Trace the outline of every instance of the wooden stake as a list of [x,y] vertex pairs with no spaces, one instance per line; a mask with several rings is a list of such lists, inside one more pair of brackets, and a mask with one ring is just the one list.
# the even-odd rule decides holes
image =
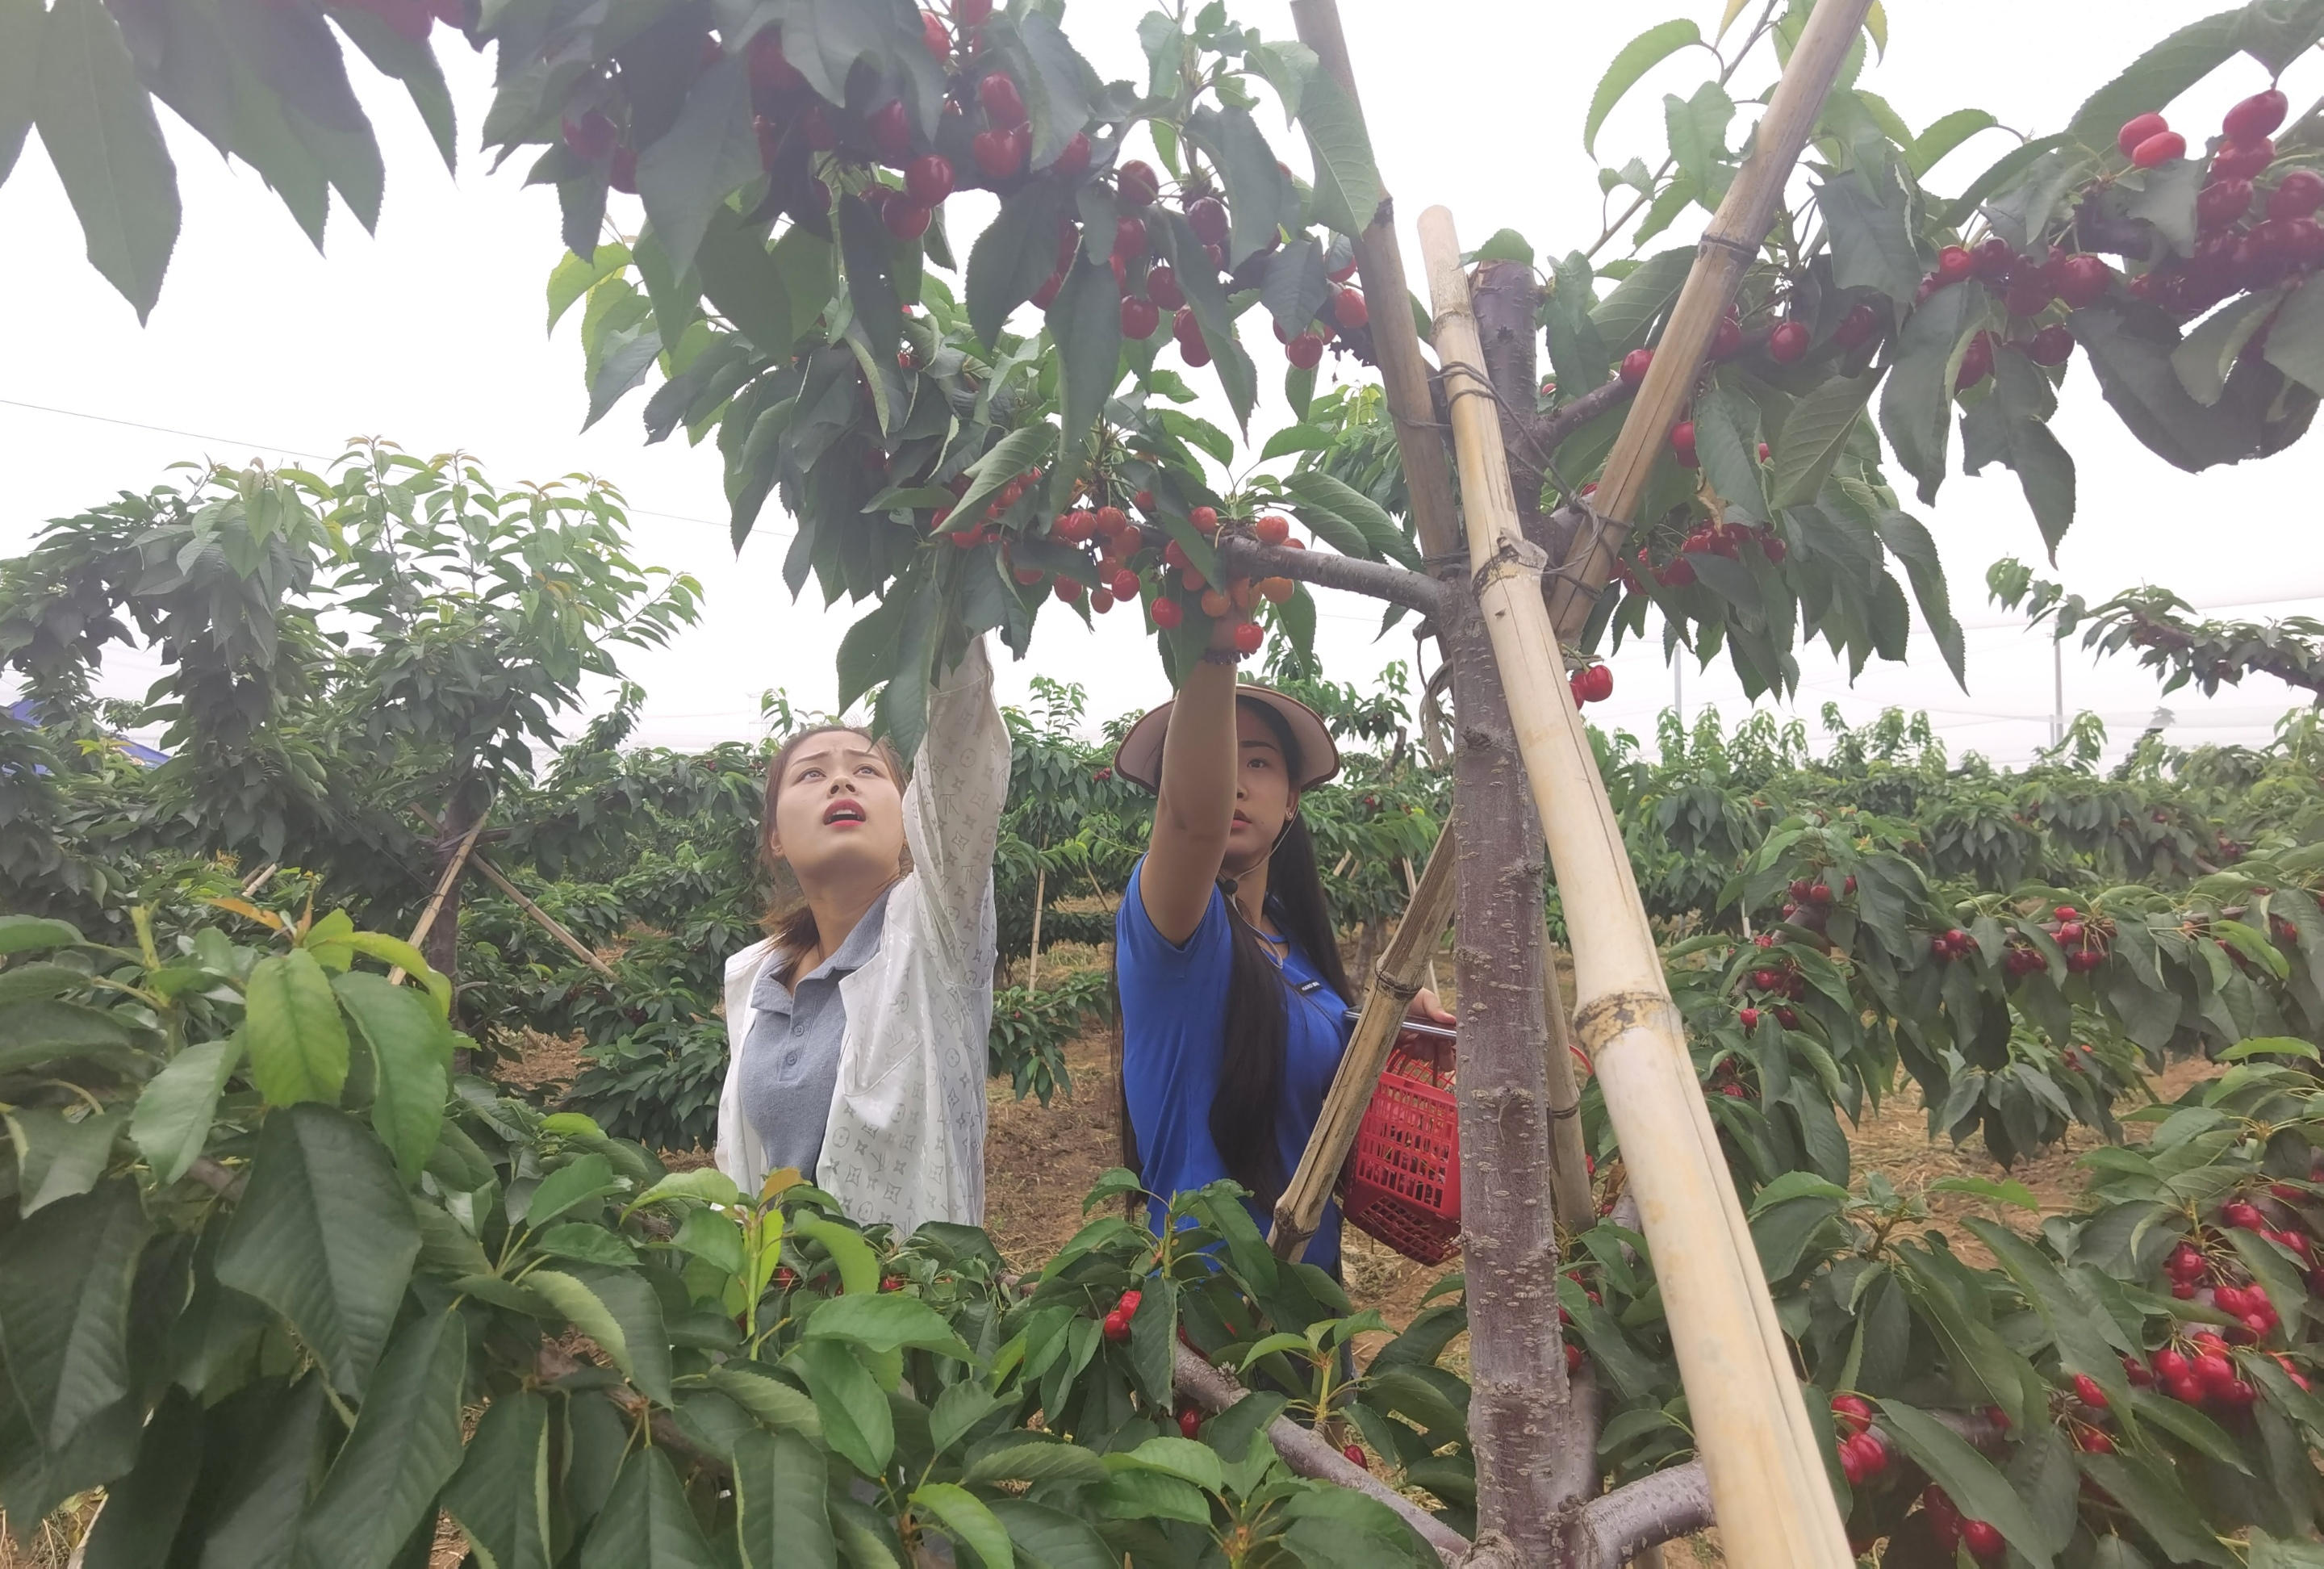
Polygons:
[[1040,955],[1040,938],[1046,884],[1046,864],[1037,865],[1037,880],[1036,900],[1028,960],[1027,987],[1029,991],[1037,984],[1038,964]]
[[1416,885],[1402,918],[1371,977],[1361,1012],[1297,1168],[1276,1204],[1269,1245],[1279,1257],[1296,1260],[1311,1240],[1349,1151],[1423,970],[1450,920],[1456,887],[1452,823],[1448,822]]
[[1572,700],[1538,581],[1545,558],[1521,538],[1500,431],[1451,215],[1434,208],[1419,222],[1459,461],[1470,551],[1480,602],[1573,939],[1580,1006],[1575,1030],[1592,1057],[1641,1208],[1728,1558],[1740,1569],[1849,1569],[1853,1562],[1754,1246],[1700,1090],[1617,821]]
[[[485,815],[480,813],[459,841],[447,863],[437,886],[410,934],[409,944],[416,949],[422,944],[467,863],[484,822]],[[401,966],[390,970],[390,983],[400,984],[408,974]]]
[[[585,964],[607,979],[619,979],[615,972],[549,913],[515,886],[482,852],[472,852],[469,864]],[[436,820],[423,810],[415,809],[417,815],[434,831],[441,831]]]
[[1872,0],[1828,0],[1812,12],[1765,113],[1752,132],[1752,150],[1700,242],[1698,254],[1598,482],[1592,504],[1609,527],[1582,530],[1548,592],[1552,621],[1562,639],[1574,639],[1587,623],[1597,594],[1611,575],[1653,464],[1690,397],[1720,320],[1747,268],[1757,258],[1784,189],[1818,118],[1842,61],[1861,30]]
[[1596,1223],[1595,1205],[1579,1112],[1580,1091],[1573,1066],[1570,1036],[1570,1018],[1557,975],[1554,945],[1545,933],[1541,955],[1545,1010],[1548,1023],[1546,1063],[1553,1168],[1553,1203],[1558,1222],[1572,1231],[1585,1231]]

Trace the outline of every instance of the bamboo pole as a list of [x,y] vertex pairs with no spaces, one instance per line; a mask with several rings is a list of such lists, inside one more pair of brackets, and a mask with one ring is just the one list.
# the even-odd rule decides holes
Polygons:
[[[467,863],[484,822],[485,815],[481,813],[458,842],[440,877],[438,884],[408,939],[410,946],[416,949],[422,944]],[[408,974],[401,965],[390,970],[390,983],[400,984]]]
[[1040,955],[1040,937],[1046,887],[1046,864],[1037,865],[1037,879],[1036,900],[1028,958],[1027,986],[1028,991],[1036,986]]
[[1618,826],[1573,703],[1538,581],[1544,553],[1522,540],[1499,424],[1451,215],[1433,208],[1419,221],[1435,313],[1434,340],[1447,385],[1478,596],[1573,937],[1580,1008],[1575,1028],[1594,1063],[1641,1208],[1728,1558],[1741,1569],[1847,1569],[1853,1562],[1757,1258],[1700,1090]]
[[1452,825],[1449,821],[1415,887],[1396,933],[1372,974],[1361,1012],[1297,1168],[1275,1205],[1269,1245],[1278,1257],[1297,1260],[1314,1232],[1410,1001],[1418,990],[1420,976],[1451,918],[1457,884]]
[[1541,953],[1545,1012],[1549,1025],[1546,1067],[1553,1167],[1552,1178],[1553,1204],[1558,1222],[1572,1231],[1586,1230],[1595,1222],[1595,1207],[1580,1116],[1580,1090],[1573,1068],[1569,1015],[1556,970],[1554,945],[1545,933]]
[[1844,59],[1861,30],[1872,0],[1826,0],[1812,10],[1753,135],[1753,149],[1699,243],[1698,254],[1598,482],[1592,505],[1608,527],[1582,530],[1548,594],[1552,621],[1560,636],[1571,640],[1586,624],[1597,595],[1613,570],[1650,470],[1692,391],[1718,326],[1747,268],[1757,256],[1791,172],[1805,145]]
[[[614,971],[543,908],[516,887],[480,850],[469,856],[469,865],[519,907],[521,910],[587,966],[607,979],[618,979]],[[432,830],[440,831],[435,819],[423,811],[417,813]]]

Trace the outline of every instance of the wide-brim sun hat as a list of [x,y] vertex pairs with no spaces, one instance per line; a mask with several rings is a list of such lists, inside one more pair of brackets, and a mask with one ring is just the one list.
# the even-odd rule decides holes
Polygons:
[[[1259,686],[1237,685],[1235,698],[1260,703],[1284,720],[1299,752],[1301,777],[1293,782],[1302,792],[1331,780],[1340,771],[1339,754],[1328,726],[1314,708],[1284,693]],[[1150,709],[1134,724],[1117,747],[1112,767],[1117,774],[1157,793],[1167,731],[1176,698]]]

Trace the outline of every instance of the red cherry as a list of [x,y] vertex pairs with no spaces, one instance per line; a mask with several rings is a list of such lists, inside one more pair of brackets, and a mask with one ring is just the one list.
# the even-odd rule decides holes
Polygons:
[[2132,163],[2139,169],[2152,169],[2163,163],[2185,157],[2187,144],[2184,137],[2178,133],[2166,131],[2153,135],[2137,144],[2131,153]]
[[1366,326],[1369,318],[1368,307],[1361,293],[1351,288],[1338,291],[1333,300],[1333,318],[1340,328],[1348,329]]
[[1830,1405],[1834,1417],[1852,1434],[1861,1434],[1869,1427],[1873,1415],[1869,1404],[1860,1397],[1851,1394],[1842,1394],[1832,1397]]
[[1025,107],[1017,84],[1004,73],[996,71],[983,77],[977,85],[978,98],[990,125],[997,128],[1009,129],[1026,122]]
[[1286,356],[1291,365],[1300,369],[1313,369],[1319,364],[1325,346],[1322,337],[1313,331],[1305,331],[1286,341]]
[[934,208],[947,198],[954,189],[954,172],[951,161],[941,155],[930,154],[913,160],[905,171],[904,189],[910,200],[922,207]]
[[1254,533],[1261,543],[1271,546],[1280,546],[1288,539],[1290,525],[1288,520],[1276,513],[1259,517],[1254,525]]
[[1992,335],[1981,331],[1973,338],[1962,356],[1955,390],[1966,390],[1979,383],[1992,372],[1993,365]]
[[1176,1420],[1179,1429],[1183,1436],[1189,1439],[1198,1438],[1203,1417],[1197,1408],[1190,1406],[1178,1410]]
[[1983,1520],[1969,1519],[1962,1522],[1960,1529],[1960,1540],[1975,1557],[1984,1560],[1998,1559],[2005,1553],[2006,1545],[2002,1533],[1993,1525]]
[[1117,189],[1120,200],[1130,206],[1140,207],[1150,205],[1159,193],[1159,180],[1152,167],[1141,161],[1133,160],[1120,165],[1117,171]]
[[1593,664],[1582,672],[1584,701],[1600,702],[1609,698],[1614,686],[1614,678],[1610,668],[1603,664]]
[[1110,588],[1118,601],[1128,602],[1138,597],[1139,590],[1139,578],[1135,572],[1125,568],[1115,571]]
[[2233,1200],[2222,1206],[2221,1214],[2226,1224],[2233,1228],[2257,1232],[2264,1228],[2264,1218],[2256,1206],[2246,1200]]
[[1107,1315],[1102,1322],[1102,1334],[1107,1341],[1116,1343],[1125,1343],[1129,1340],[1131,1331],[1128,1319],[1117,1310]]
[[1770,334],[1767,347],[1770,357],[1777,364],[1793,364],[1803,357],[1811,346],[1812,333],[1804,324],[1795,321],[1786,321],[1776,326]]
[[954,0],[953,10],[957,23],[964,28],[980,27],[990,16],[993,8],[993,0]]
[[635,194],[637,190],[636,177],[638,152],[633,147],[616,146],[610,155],[608,180],[612,189],[627,194]]
[[593,162],[611,152],[617,137],[617,129],[612,120],[602,112],[592,110],[584,115],[578,122],[568,116],[562,121],[562,133],[567,144],[578,155]]
[[1369,1462],[1364,1451],[1360,1445],[1351,1443],[1342,1446],[1342,1454],[1351,1463],[1361,1469],[1369,1471]]
[[2249,143],[2229,142],[2213,154],[2209,171],[2212,179],[2253,178],[2264,171],[2274,162],[2275,147],[2271,138],[2262,137]]
[[1200,533],[1208,536],[1215,533],[1219,526],[1218,515],[1214,508],[1204,505],[1191,509],[1188,515],[1191,525]]
[[2070,309],[2081,309],[2102,298],[2113,282],[2113,272],[2100,257],[2089,254],[2074,254],[2061,259],[2058,270],[2059,296]]
[[1034,294],[1030,300],[1037,308],[1046,310],[1051,306],[1061,291],[1065,276],[1060,272],[1052,274]]
[[886,204],[881,216],[888,232],[899,241],[909,241],[919,238],[930,225],[932,209],[906,199],[891,199]]
[[1255,622],[1242,622],[1236,626],[1232,634],[1233,643],[1238,651],[1247,656],[1257,653],[1264,641],[1265,630]]
[[1187,204],[1185,215],[1199,240],[1207,245],[1224,245],[1230,231],[1229,215],[1223,205],[1215,198],[1204,195]]
[[924,45],[932,58],[941,66],[948,62],[951,51],[951,38],[943,18],[932,12],[923,11],[921,14]]
[[1619,377],[1623,383],[1635,386],[1643,381],[1651,365],[1654,355],[1653,348],[1643,347],[1628,352],[1620,362]]
[[2285,221],[2309,217],[2324,206],[2324,177],[2310,170],[2298,169],[2288,173],[2268,196],[2266,214],[2270,220]]
[[1746,1007],[1738,1011],[1738,1018],[1742,1027],[1747,1032],[1755,1030],[1759,1020],[1760,1013],[1757,1008]]
[[1878,331],[1881,324],[1879,314],[1874,306],[1868,301],[1856,304],[1834,333],[1834,339],[1842,348],[1854,349],[1869,341]]
[[2224,229],[2244,217],[2251,206],[2254,193],[2252,182],[2245,178],[2218,179],[2202,188],[2198,196],[2196,207],[2199,226],[2206,232]]
[[2288,110],[2288,97],[2279,89],[2273,87],[2239,102],[2231,107],[2223,118],[2222,128],[2230,142],[2249,143],[2269,135],[2282,123]]
[[1710,350],[1711,357],[1722,360],[1732,356],[1741,347],[1742,333],[1738,322],[1729,319],[1721,321],[1716,330]]
[[1076,579],[1062,575],[1056,577],[1054,587],[1057,598],[1068,604],[1079,603],[1085,591],[1085,586]]
[[1949,245],[1941,248],[1936,272],[1941,285],[1949,285],[1967,280],[1974,271],[1975,260],[1969,249],[1959,245]]
[[784,57],[779,27],[768,26],[753,36],[746,51],[746,68],[752,88],[757,92],[788,92],[805,86],[805,78]]
[[1092,145],[1085,133],[1076,132],[1048,167],[1047,171],[1065,179],[1075,179],[1088,170],[1092,161]]
[[1567,1369],[1570,1374],[1579,1370],[1584,1359],[1584,1354],[1581,1346],[1568,1340],[1563,1348]]
[[2085,1405],[2096,1409],[2107,1409],[2109,1402],[2102,1389],[2093,1378],[2087,1374],[2077,1373],[2072,1380],[2077,1398]]
[[1121,300],[1120,309],[1120,330],[1124,337],[1142,341],[1151,337],[1159,327],[1160,311],[1154,302],[1133,296]]
[[1174,313],[1185,304],[1185,296],[1176,281],[1174,269],[1167,263],[1157,263],[1147,272],[1146,286],[1148,296],[1161,309]]
[[1152,491],[1141,489],[1135,494],[1134,503],[1139,510],[1150,514],[1155,511],[1156,499]]
[[989,129],[976,134],[972,140],[972,154],[981,171],[991,180],[1006,179],[1017,173],[1021,166],[1021,156],[1017,138],[1005,129]]
[[2120,127],[2117,137],[2117,148],[2126,156],[2132,154],[2136,147],[2151,137],[2168,130],[2167,122],[2160,113],[2149,112],[2134,117]]
[[1118,218],[1111,255],[1124,261],[1131,260],[1144,254],[1147,245],[1147,228],[1143,220],[1131,215]]
[[874,148],[886,161],[894,162],[901,159],[911,150],[912,132],[908,113],[900,100],[891,100],[872,113],[867,122]]
[[1670,432],[1669,442],[1677,462],[1683,466],[1692,469],[1698,466],[1694,424],[1691,420],[1679,423]]

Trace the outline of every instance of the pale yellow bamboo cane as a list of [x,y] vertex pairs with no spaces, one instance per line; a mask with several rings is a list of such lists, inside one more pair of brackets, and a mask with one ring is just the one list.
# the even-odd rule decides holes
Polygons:
[[1296,1260],[1311,1238],[1354,1139],[1409,1001],[1417,990],[1420,975],[1452,916],[1457,883],[1452,822],[1448,821],[1411,893],[1403,918],[1370,979],[1362,1011],[1296,1171],[1276,1204],[1269,1244],[1278,1257]]
[[1542,556],[1521,540],[1499,424],[1451,215],[1440,207],[1423,214],[1419,226],[1453,430],[1470,549],[1482,611],[1572,931],[1580,1006],[1575,1029],[1593,1057],[1649,1241],[1727,1557],[1740,1569],[1846,1569],[1853,1564],[1784,1340],[1687,1052],[1624,844],[1572,697],[1539,586]]
[[[449,894],[464,870],[484,823],[484,816],[481,813],[458,843],[441,876],[439,881],[417,922],[408,940],[410,946],[417,949],[425,939]],[[400,985],[407,973],[401,965],[391,969],[389,981]]]
[[1579,1113],[1580,1089],[1573,1068],[1570,1035],[1570,1017],[1556,974],[1555,946],[1545,933],[1541,953],[1545,1008],[1548,1024],[1546,1075],[1550,1116],[1553,1204],[1558,1222],[1572,1231],[1586,1230],[1595,1220],[1594,1203]]

